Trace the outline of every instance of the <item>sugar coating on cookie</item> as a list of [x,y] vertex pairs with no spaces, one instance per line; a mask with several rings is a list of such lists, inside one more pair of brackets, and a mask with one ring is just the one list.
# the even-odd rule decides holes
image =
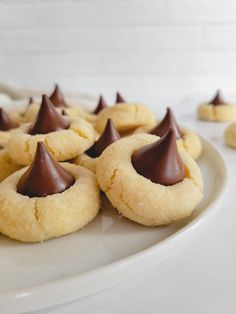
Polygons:
[[0,186],[0,232],[14,239],[25,242],[40,242],[54,237],[58,237],[66,234],[74,232],[88,224],[98,213],[100,206],[100,202],[99,189],[97,184],[95,175],[90,171],[82,167],[67,163],[60,163],[76,180],[73,185],[62,193],[58,193],[44,197],[28,197],[17,192],[16,187],[20,178],[28,168],[24,168],[16,172],[4,180]]
[[4,180],[7,177],[16,171],[22,168],[20,165],[15,163],[10,157],[6,149],[1,149],[0,152],[0,182]]
[[32,135],[28,134],[30,123],[22,125],[14,135],[10,139],[7,145],[7,149],[11,158],[16,162],[22,165],[26,165],[30,164],[33,159],[36,150],[37,142],[43,141],[47,148],[54,158],[58,161],[63,161],[75,158],[77,156],[85,151],[94,143],[95,139],[95,132],[91,124],[83,119],[66,117],[70,125],[68,129],[56,131],[46,134],[42,134]]
[[136,150],[145,145],[157,141],[158,137],[146,134],[138,134],[120,140],[109,146],[99,158],[96,171],[98,182],[101,188],[106,194],[113,206],[124,216],[134,221],[146,226],[150,226],[165,225],[186,217],[190,215],[203,196],[203,183],[201,174],[197,165],[191,157],[183,150],[179,148],[179,152],[185,167],[185,176],[184,180],[171,186],[166,186],[154,183],[148,179],[137,173],[132,164],[131,157]]
[[77,165],[83,166],[84,167],[90,170],[95,173],[96,173],[96,169],[97,163],[98,158],[92,158],[85,153],[83,153],[75,158],[73,162]]
[[149,108],[145,106],[140,104],[124,103],[119,103],[111,107],[106,108],[99,113],[97,117],[96,124],[96,128],[100,133],[104,130],[107,120],[111,118],[115,125],[118,131],[122,133],[124,132],[131,131],[141,126],[146,125],[152,125],[155,121],[155,116],[153,112],[151,112]]

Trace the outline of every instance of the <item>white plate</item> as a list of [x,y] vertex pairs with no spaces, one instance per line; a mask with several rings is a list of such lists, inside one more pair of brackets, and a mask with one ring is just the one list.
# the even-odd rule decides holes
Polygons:
[[0,237],[0,305],[1,313],[18,313],[55,305],[83,297],[120,282],[143,271],[149,267],[165,258],[196,235],[200,229],[198,227],[205,222],[209,221],[210,214],[214,212],[222,197],[226,179],[225,165],[223,160],[215,148],[203,139],[203,154],[199,162],[204,177],[205,197],[192,216],[186,220],[163,228],[145,228],[118,216],[115,210],[106,204],[98,217],[83,230],[73,234],[39,244],[22,244],[11,240],[3,236]]

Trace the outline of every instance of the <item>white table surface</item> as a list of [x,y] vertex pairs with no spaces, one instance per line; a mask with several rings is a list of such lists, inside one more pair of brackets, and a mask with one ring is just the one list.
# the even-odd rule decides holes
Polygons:
[[56,307],[33,312],[40,314],[49,314],[98,313],[107,314],[133,313],[190,314],[209,314],[236,313],[235,297],[236,285],[236,248],[235,244],[236,234],[236,206],[234,198],[236,191],[236,151],[226,147],[223,142],[222,133],[227,124],[198,122],[193,112],[191,115],[189,108],[185,106],[174,109],[183,125],[193,128],[213,143],[221,152],[227,163],[229,184],[221,207],[211,218],[207,224],[200,228],[200,232],[196,232],[196,237],[183,248],[173,254],[151,269],[141,269],[141,274],[125,282],[89,297]]

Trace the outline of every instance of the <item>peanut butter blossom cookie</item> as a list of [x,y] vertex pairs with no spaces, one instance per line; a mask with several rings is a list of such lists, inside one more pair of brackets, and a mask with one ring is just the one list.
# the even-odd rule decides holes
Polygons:
[[165,135],[171,128],[174,130],[176,137],[178,147],[179,146],[180,146],[185,149],[187,153],[189,153],[191,157],[195,159],[195,160],[198,159],[201,154],[202,150],[202,146],[201,141],[198,135],[194,132],[188,129],[184,128],[180,128],[177,123],[173,113],[171,109],[167,108],[166,114],[163,119],[157,125],[152,128],[148,127],[140,128],[135,131],[135,133],[140,133],[147,132],[154,135],[161,137]]
[[33,161],[30,167],[24,168],[11,175],[0,184],[0,232],[14,239],[25,242],[38,242],[77,231],[91,221],[98,213],[100,206],[99,189],[96,182],[96,177],[92,172],[85,168],[68,163],[57,163],[49,153],[42,141],[37,144],[37,150]]
[[95,132],[92,126],[88,122],[83,119],[64,116],[58,113],[47,96],[43,94],[41,106],[36,119],[33,123],[23,124],[14,135],[10,139],[7,145],[7,149],[11,158],[16,162],[22,165],[27,165],[31,163],[34,157],[38,140],[39,141],[43,141],[47,148],[56,160],[61,161],[68,160],[74,158],[88,149],[95,141]]
[[165,225],[186,217],[190,215],[203,196],[203,183],[200,171],[197,165],[191,157],[181,148],[177,149],[175,132],[172,128],[167,134],[160,138],[154,135],[146,134],[137,134],[120,140],[108,146],[98,159],[96,172],[99,185],[115,208],[124,216],[136,222],[146,226],[154,226]]
[[224,101],[219,90],[218,90],[216,94],[212,100],[208,103],[203,103],[198,106],[198,108],[197,112],[199,119],[209,121],[219,121],[217,122],[231,121],[236,120],[236,105],[231,104]]
[[154,113],[151,112],[148,107],[141,104],[125,102],[123,98],[120,94],[117,94],[116,104],[113,106],[104,109],[98,114],[95,127],[101,133],[104,129],[108,119],[112,119],[112,120],[119,133],[124,133],[132,131],[140,126],[151,125],[153,126],[155,123],[155,118]]
[[120,139],[120,136],[113,123],[111,119],[108,119],[105,129],[99,138],[85,153],[78,156],[75,160],[75,164],[81,165],[93,171],[94,172],[96,172],[96,167],[98,158],[105,149],[110,145]]

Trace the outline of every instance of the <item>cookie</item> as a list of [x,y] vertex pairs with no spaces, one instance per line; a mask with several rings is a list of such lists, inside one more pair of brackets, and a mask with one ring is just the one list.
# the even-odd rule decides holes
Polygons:
[[201,140],[197,133],[193,132],[193,131],[186,128],[181,128],[182,136],[182,138],[178,140],[177,139],[177,144],[183,148],[194,160],[196,160],[201,156],[202,152],[202,145]]
[[11,158],[17,163],[24,165],[28,165],[32,162],[36,150],[37,142],[43,141],[49,151],[57,161],[63,161],[72,159],[87,150],[95,142],[95,132],[92,126],[85,120],[78,118],[63,117],[56,112],[54,107],[50,103],[47,96],[44,95],[40,111],[36,120],[33,125],[29,123],[22,125],[10,139],[7,145],[7,149]]
[[203,196],[203,183],[200,171],[197,165],[191,157],[183,150],[179,148],[179,153],[184,166],[184,177],[182,181],[170,186],[155,183],[138,173],[135,169],[132,163],[132,157],[135,152],[145,145],[153,143],[157,141],[158,137],[154,135],[142,134],[137,134],[120,140],[109,146],[102,154],[99,158],[96,171],[98,183],[112,204],[118,211],[122,215],[134,221],[146,226],[154,226],[165,225],[186,217],[190,215]]
[[153,125],[155,122],[155,118],[154,113],[151,112],[148,107],[140,104],[130,103],[119,103],[111,107],[106,108],[99,113],[97,117],[96,124],[96,128],[100,133],[104,130],[106,123],[109,118],[113,121],[119,133],[123,133],[131,131],[141,126],[148,125]]
[[214,98],[208,103],[203,103],[198,106],[197,113],[199,119],[207,121],[224,122],[236,120],[236,105],[231,104],[224,102],[220,94],[220,90],[219,92],[218,90]]
[[73,162],[77,165],[83,166],[84,167],[90,170],[94,173],[96,173],[96,169],[97,163],[98,158],[97,157],[93,158],[88,155],[85,153],[83,153],[76,157]]
[[[100,207],[100,202],[99,189],[97,184],[95,175],[90,171],[85,168],[68,163],[55,164],[51,174],[50,168],[54,162],[48,154],[44,159],[45,148],[40,143],[37,152],[39,156],[36,163],[40,163],[39,164],[24,168],[14,173],[0,183],[0,232],[11,238],[24,242],[41,242],[50,238],[57,237],[74,232],[83,227],[96,217]],[[65,175],[72,178],[72,182],[60,192],[53,192],[52,188],[61,188],[61,179]],[[42,193],[43,196],[30,196],[34,193]],[[39,171],[39,169],[46,167],[45,171]],[[64,182],[68,182],[67,176]],[[51,166],[47,168],[47,163]]]

